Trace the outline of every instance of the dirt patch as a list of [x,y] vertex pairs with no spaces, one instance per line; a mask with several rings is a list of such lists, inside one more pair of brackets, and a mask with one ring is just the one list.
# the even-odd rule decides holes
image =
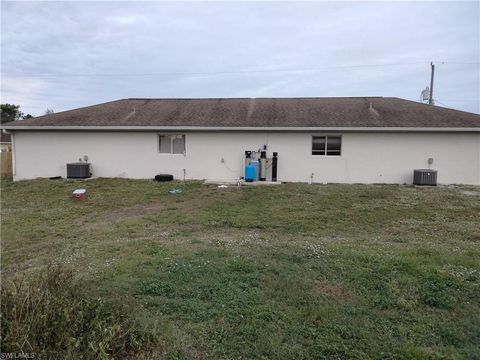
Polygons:
[[141,204],[125,208],[121,208],[109,211],[101,217],[96,219],[100,222],[112,222],[126,220],[124,219],[140,218],[146,215],[150,212],[165,209],[170,204],[167,204],[163,201],[150,204]]
[[112,209],[99,209],[94,215],[88,214],[76,220],[74,225],[81,226],[85,230],[94,230],[109,224],[109,225],[121,222],[127,220],[134,220],[153,215],[157,215],[163,211],[176,211],[180,214],[206,208],[216,202],[220,203],[225,202],[228,194],[229,201],[234,201],[240,199],[242,195],[236,188],[230,189],[222,189],[225,191],[219,191],[215,188],[207,189],[204,191],[199,191],[195,193],[186,193],[178,195],[173,195],[151,202],[139,204]]
[[[110,210],[95,214],[95,217],[88,215],[74,221],[74,225],[83,227],[81,229],[88,231],[97,229],[103,227],[107,224],[111,225],[129,219],[129,220],[142,218],[157,212],[168,209],[173,204],[162,201],[148,204],[142,204]],[[178,208],[182,206],[181,204],[174,205]]]
[[342,302],[359,301],[359,296],[349,289],[344,286],[340,284],[330,282],[324,279],[318,279],[314,281],[314,292],[319,295],[324,295]]

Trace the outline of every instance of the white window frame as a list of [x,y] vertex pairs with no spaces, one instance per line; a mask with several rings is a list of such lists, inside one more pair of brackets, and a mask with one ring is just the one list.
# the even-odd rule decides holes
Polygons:
[[[157,150],[158,154],[163,155],[175,155],[186,156],[187,148],[187,138],[186,134],[180,133],[158,133],[157,136]],[[177,136],[180,135],[184,137],[184,152],[182,153],[173,153],[173,141],[172,136]],[[170,138],[170,152],[168,153],[160,152],[160,138],[163,136],[169,136]]]
[[[339,134],[331,133],[327,134],[312,134],[311,137],[310,145],[309,152],[310,150],[310,155],[315,158],[342,158],[343,156],[343,135]],[[327,155],[328,145],[328,138],[329,136],[334,137],[340,137],[340,154],[338,155]],[[325,137],[325,154],[323,155],[317,154],[313,154],[313,138],[316,137]]]

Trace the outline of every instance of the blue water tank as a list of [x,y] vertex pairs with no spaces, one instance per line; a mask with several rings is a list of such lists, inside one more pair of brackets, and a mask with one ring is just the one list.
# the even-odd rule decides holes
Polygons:
[[255,169],[255,172],[254,181],[259,181],[260,171],[260,164],[258,160],[253,160],[255,161],[251,161],[251,165],[253,165]]
[[248,182],[253,182],[255,178],[255,167],[252,165],[250,164],[245,166],[245,181]]

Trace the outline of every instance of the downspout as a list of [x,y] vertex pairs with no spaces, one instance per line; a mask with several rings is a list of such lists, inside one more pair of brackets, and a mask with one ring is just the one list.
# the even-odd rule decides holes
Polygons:
[[2,131],[3,133],[11,135],[12,150],[12,178],[14,178],[16,174],[16,162],[15,157],[16,159],[15,152],[15,148],[14,133],[4,129],[2,129]]

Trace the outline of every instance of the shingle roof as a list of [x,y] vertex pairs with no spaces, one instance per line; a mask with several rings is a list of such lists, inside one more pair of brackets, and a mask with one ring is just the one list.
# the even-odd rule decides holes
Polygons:
[[424,104],[397,98],[369,97],[347,98],[260,98],[212,99],[124,99],[39,117],[8,124],[8,128],[19,126],[102,126],[107,127],[120,126],[227,127],[348,127],[451,128],[480,128],[480,115]]

